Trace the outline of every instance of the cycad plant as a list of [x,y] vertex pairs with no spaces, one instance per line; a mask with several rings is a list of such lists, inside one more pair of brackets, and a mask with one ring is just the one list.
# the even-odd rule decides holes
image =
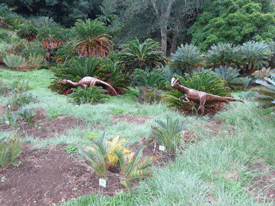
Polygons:
[[272,54],[268,44],[261,42],[250,41],[245,43],[240,47],[244,63],[247,64],[247,69],[253,72],[254,71],[262,68],[263,67],[268,65],[268,60],[271,58]]
[[110,52],[113,48],[113,44],[111,40],[110,41],[111,37],[107,32],[107,28],[104,24],[104,23],[97,20],[93,20],[87,19],[85,23],[84,21],[78,19],[73,29],[75,32],[77,37],[77,41],[74,44],[74,48],[78,54],[79,58],[85,55],[87,58],[91,56],[98,57],[108,57],[108,56]]
[[74,92],[71,94],[69,96],[73,103],[78,104],[85,104],[87,103],[92,104],[101,103],[105,101],[103,100],[110,98],[106,95],[104,94],[102,94],[107,92],[107,90],[106,90],[101,87],[89,86],[91,87],[87,87],[85,91],[82,87],[74,88],[73,89]]
[[263,87],[255,88],[254,91],[258,92],[258,94],[255,98],[255,100],[259,102],[263,107],[270,107],[275,106],[275,73],[272,73],[270,74],[271,78],[264,77],[266,81],[260,80],[256,80],[256,83],[261,85]]
[[140,157],[142,153],[144,146],[141,146],[136,152],[130,162],[126,155],[123,154],[123,150],[122,149],[118,150],[115,150],[115,154],[116,154],[119,160],[121,171],[123,178],[121,182],[121,183],[127,190],[130,194],[133,194],[133,190],[131,184],[131,180],[141,179],[152,176],[152,171],[148,169],[152,164],[153,162],[157,160],[157,158],[155,157],[149,157],[147,156],[143,158]]
[[153,139],[160,145],[164,145],[167,150],[171,152],[175,152],[175,151],[183,137],[182,136],[181,132],[182,134],[183,129],[188,123],[188,121],[183,122],[185,123],[180,123],[178,119],[173,119],[169,117],[167,117],[166,121],[157,120],[156,122],[157,126],[152,126],[151,131],[152,129],[152,133]]
[[135,69],[139,68],[144,70],[147,66],[151,69],[157,67],[161,67],[165,65],[167,61],[166,60],[163,53],[159,51],[160,47],[159,43],[151,39],[147,39],[142,43],[141,44],[137,38],[123,46],[123,48],[119,55],[119,62],[116,64],[121,66],[124,73],[132,74]]
[[67,63],[63,65],[59,65],[55,68],[53,70],[54,73],[57,78],[62,79],[68,79],[72,81],[78,81],[84,77],[88,76],[95,77],[99,74],[101,67],[101,61],[103,61],[99,58],[96,58],[92,56],[90,58],[86,58],[85,56],[80,57],[82,58],[75,57],[72,59]]
[[[201,73],[194,72],[192,75],[186,74],[184,78],[178,75],[174,75],[174,77],[179,79],[180,84],[184,86],[189,88],[194,89],[208,93],[221,96],[230,96],[230,91],[231,91],[229,87],[225,86],[225,81],[215,73],[208,71],[204,71],[206,72],[199,72]],[[193,106],[187,103],[183,103],[180,99],[184,94],[175,89],[173,89],[169,86],[170,91],[166,93],[164,101],[165,100],[169,105],[170,106],[175,107],[178,109],[191,108],[189,107]],[[196,106],[200,106],[198,105],[193,105]]]
[[36,39],[36,34],[37,36],[38,32],[37,26],[36,26],[34,21],[30,20],[25,23],[21,24],[17,32],[17,34],[20,38],[24,38],[28,40],[28,41],[32,41],[32,40]]
[[14,69],[20,68],[25,62],[25,58],[22,57],[17,55],[11,54],[7,54],[3,60],[3,61],[7,66],[8,67]]
[[4,138],[0,139],[0,168],[4,168],[7,164],[13,163],[19,156],[22,150],[22,148],[17,138],[13,137],[15,138],[11,140],[7,140],[7,138]]
[[208,51],[206,56],[207,64],[211,66],[212,67],[216,67],[228,65],[234,65],[238,59],[240,47],[239,46],[235,46],[231,43],[218,43],[217,45],[213,45]]
[[171,69],[176,69],[174,70],[179,71],[183,74],[186,72],[188,72],[192,71],[192,69],[196,68],[200,65],[201,65],[202,58],[201,54],[198,50],[196,46],[192,44],[184,44],[186,45],[181,44],[177,49],[175,53],[171,55],[172,57],[170,65]]
[[231,87],[229,88],[234,88],[234,86],[243,85],[246,83],[246,78],[239,77],[240,75],[237,69],[231,68],[233,67],[229,67],[226,65],[224,66],[220,66],[219,68],[215,68],[214,71],[216,73],[224,80],[225,80],[227,86]]
[[107,170],[108,153],[105,141],[105,132],[100,139],[97,139],[93,140],[93,146],[91,147],[87,147],[84,149],[80,149],[80,154],[84,155],[86,158],[90,163],[90,165],[85,165],[94,171],[99,175],[104,178],[106,174]]
[[155,68],[150,71],[148,67],[144,70],[140,69],[136,69],[133,74],[132,77],[133,77],[133,81],[131,84],[131,86],[140,86],[151,87],[155,87],[156,89],[160,89],[165,87],[165,84],[166,80],[164,71],[161,69]]

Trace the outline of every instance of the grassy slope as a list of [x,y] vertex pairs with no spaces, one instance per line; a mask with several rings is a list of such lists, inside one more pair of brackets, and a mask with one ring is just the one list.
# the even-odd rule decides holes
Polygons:
[[[274,129],[275,123],[273,119],[267,118],[263,110],[259,110],[256,103],[247,101],[245,105],[237,103],[230,104],[230,109],[215,116],[215,118],[224,120],[223,128],[219,134],[214,137],[201,126],[206,123],[201,119],[193,117],[188,118],[190,122],[189,129],[197,129],[197,138],[201,140],[189,146],[182,155],[178,156],[175,162],[161,169],[155,169],[154,177],[140,183],[135,195],[131,196],[121,193],[117,197],[99,196],[80,197],[72,202],[64,203],[64,205],[155,205],[270,205],[262,202],[264,194],[259,193],[257,198],[252,196],[248,190],[252,180],[258,174],[249,170],[249,165],[261,162],[266,162],[270,164],[270,168],[274,168],[275,148]],[[8,71],[0,69],[0,75],[2,80],[7,83],[21,79],[28,80],[33,88],[30,92],[38,96],[40,102],[30,105],[30,107],[42,107],[46,109],[48,116],[54,118],[60,115],[73,116],[84,119],[92,124],[85,130],[74,129],[70,131],[68,135],[41,141],[29,136],[28,141],[37,142],[43,142],[42,146],[61,143],[68,144],[82,145],[86,143],[85,137],[89,132],[102,133],[102,131],[93,127],[93,123],[102,123],[109,138],[119,134],[130,143],[138,142],[141,136],[149,137],[150,129],[154,119],[165,119],[167,115],[180,118],[181,122],[187,118],[170,110],[165,104],[149,105],[141,105],[124,96],[112,97],[108,103],[96,105],[86,105],[76,106],[69,103],[66,97],[52,92],[47,88],[50,82],[49,78],[53,76],[50,71],[42,70],[25,73]],[[119,109],[126,113],[130,113],[134,115],[146,115],[153,119],[142,125],[133,124],[129,127],[125,122],[112,126],[110,113],[115,109]],[[1,103],[6,103],[8,99],[1,99]]]

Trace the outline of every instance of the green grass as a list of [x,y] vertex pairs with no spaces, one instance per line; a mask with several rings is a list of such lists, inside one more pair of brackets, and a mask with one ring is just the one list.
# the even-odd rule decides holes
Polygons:
[[[29,92],[38,97],[39,102],[28,105],[27,107],[44,108],[49,118],[56,118],[61,115],[66,116],[73,116],[84,120],[88,123],[86,129],[77,127],[68,131],[67,135],[59,135],[45,139],[30,137],[25,138],[21,141],[32,143],[36,149],[57,144],[72,145],[78,147],[89,144],[88,133],[92,132],[101,136],[105,132],[108,139],[119,135],[129,143],[139,142],[142,136],[148,138],[155,120],[165,121],[168,116],[178,119],[182,122],[188,119],[190,123],[185,127],[196,132],[197,141],[185,147],[183,151],[179,151],[175,162],[171,162],[165,167],[155,168],[153,177],[140,182],[139,186],[134,195],[130,196],[122,192],[113,197],[98,195],[93,195],[80,197],[73,201],[69,201],[61,204],[65,206],[111,205],[229,205],[275,205],[270,199],[265,199],[265,194],[259,190],[254,196],[248,191],[255,177],[260,174],[251,170],[249,166],[258,163],[266,163],[270,169],[274,168],[275,150],[275,122],[274,117],[270,116],[267,110],[261,110],[255,102],[247,101],[243,104],[236,102],[230,103],[228,109],[217,114],[214,118],[223,121],[222,129],[215,137],[205,127],[207,120],[199,117],[186,117],[179,113],[171,110],[165,103],[151,105],[134,102],[130,94],[123,96],[111,97],[107,103],[94,105],[84,104],[79,106],[69,103],[67,97],[53,92],[47,88],[53,75],[50,70],[41,70],[29,72],[16,72],[0,69],[1,78],[8,84],[15,80],[27,80],[32,88]],[[147,116],[151,118],[143,124],[128,123],[122,121],[117,124],[112,123],[112,114],[126,114],[136,116]],[[0,102],[5,103],[7,98],[1,98]],[[94,124],[100,124],[104,129],[99,128]],[[10,131],[4,131],[4,135],[8,135]]]

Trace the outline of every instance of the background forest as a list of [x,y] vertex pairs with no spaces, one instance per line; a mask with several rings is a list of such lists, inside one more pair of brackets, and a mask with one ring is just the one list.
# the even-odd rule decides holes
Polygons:
[[162,43],[162,52],[168,55],[175,52],[177,47],[181,44],[190,43],[194,44],[204,51],[210,48],[211,45],[216,44],[220,42],[227,43],[241,44],[252,40],[257,41],[269,41],[274,40],[274,1],[268,0],[216,0],[212,1],[206,0],[157,0],[75,0],[10,0],[12,1],[3,0],[16,14],[36,19],[42,16],[46,16],[51,18],[56,22],[64,27],[68,28],[74,25],[77,19],[85,21],[89,18],[98,20],[104,22],[108,27],[109,32],[113,37],[113,41],[117,47],[136,37],[142,41],[148,38],[151,38]]

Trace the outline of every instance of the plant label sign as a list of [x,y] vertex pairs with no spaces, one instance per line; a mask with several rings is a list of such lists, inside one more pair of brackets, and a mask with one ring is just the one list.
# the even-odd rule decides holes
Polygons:
[[99,178],[99,185],[103,187],[106,187],[106,180],[102,178]]
[[161,151],[165,151],[165,146],[161,145],[159,145],[159,150]]

